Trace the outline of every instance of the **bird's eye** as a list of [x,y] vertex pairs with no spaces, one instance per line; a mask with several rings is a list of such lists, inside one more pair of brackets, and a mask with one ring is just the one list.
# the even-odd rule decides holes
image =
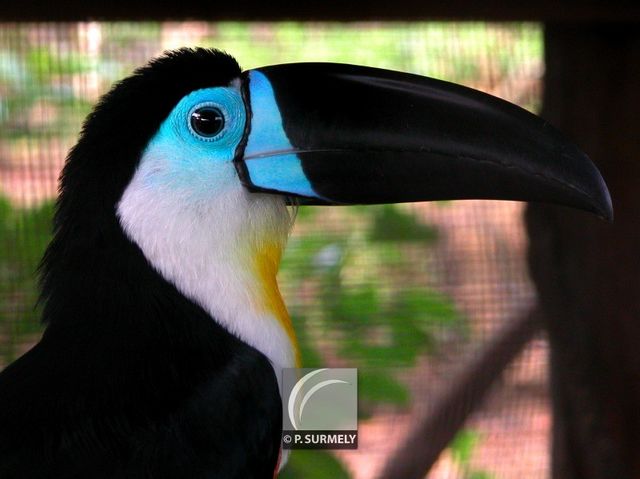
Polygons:
[[216,136],[223,130],[225,123],[225,119],[220,109],[213,106],[203,106],[192,111],[189,119],[191,128],[195,134],[206,139],[210,139]]

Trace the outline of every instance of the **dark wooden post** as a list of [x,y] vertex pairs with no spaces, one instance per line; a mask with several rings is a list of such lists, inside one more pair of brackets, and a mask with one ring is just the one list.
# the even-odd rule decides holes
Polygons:
[[615,221],[613,225],[573,211],[541,205],[529,206],[526,223],[530,234],[530,267],[539,292],[542,312],[546,319],[551,346],[551,380],[554,420],[552,469],[554,479],[640,478],[640,24],[584,24],[579,25],[553,24],[546,26],[546,72],[543,116],[562,130],[586,151],[599,167],[609,186],[614,203]]

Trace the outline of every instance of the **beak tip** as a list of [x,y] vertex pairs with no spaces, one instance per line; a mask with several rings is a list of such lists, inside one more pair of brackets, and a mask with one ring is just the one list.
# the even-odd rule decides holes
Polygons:
[[599,213],[600,217],[605,220],[609,223],[614,223],[614,212],[611,198],[607,189],[606,191],[606,200],[601,205]]
[[596,196],[595,194],[593,200],[594,211],[600,218],[612,224],[614,220],[614,213],[611,195],[609,190],[604,180],[601,175],[599,175],[600,183]]
[[601,178],[601,187],[597,189],[595,193],[588,196],[585,203],[583,209],[595,215],[599,218],[609,223],[613,223],[614,219],[614,213],[611,196],[609,191],[603,180]]

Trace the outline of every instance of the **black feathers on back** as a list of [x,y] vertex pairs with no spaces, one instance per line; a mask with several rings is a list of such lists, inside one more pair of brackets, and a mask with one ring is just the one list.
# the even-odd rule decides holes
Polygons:
[[47,328],[40,343],[0,374],[0,479],[162,478],[272,478],[280,444],[281,406],[274,372],[266,357],[219,326],[202,308],[186,298],[151,267],[138,247],[125,236],[116,217],[116,205],[133,174],[144,147],[177,102],[189,92],[205,87],[225,85],[241,73],[234,59],[218,51],[185,49],[164,55],[116,85],[88,117],[77,145],[72,149],[63,172],[55,222],[55,236],[41,264],[43,315]]

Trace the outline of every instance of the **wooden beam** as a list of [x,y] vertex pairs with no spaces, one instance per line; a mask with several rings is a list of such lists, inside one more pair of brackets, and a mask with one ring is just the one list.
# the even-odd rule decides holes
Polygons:
[[451,0],[444,2],[417,0],[359,0],[344,2],[321,0],[256,0],[240,2],[217,2],[197,0],[185,0],[165,2],[146,0],[68,0],[61,2],[38,0],[10,1],[6,0],[0,9],[0,21],[76,21],[99,20],[109,21],[122,20],[186,20],[191,19],[215,21],[228,20],[251,21],[387,21],[454,20],[521,21],[627,22],[640,21],[640,3],[636,1],[614,0],[608,2],[601,0],[580,1],[574,0],[543,0],[533,1],[511,0]]
[[546,68],[543,116],[575,140],[598,165],[610,189],[615,212],[615,222],[611,224],[572,210],[531,204],[526,216],[530,240],[530,263],[551,345],[551,386],[554,417],[553,432],[552,477],[556,479],[623,479],[640,478],[640,215],[640,133],[640,30],[636,26],[586,25],[547,25],[545,34]]

